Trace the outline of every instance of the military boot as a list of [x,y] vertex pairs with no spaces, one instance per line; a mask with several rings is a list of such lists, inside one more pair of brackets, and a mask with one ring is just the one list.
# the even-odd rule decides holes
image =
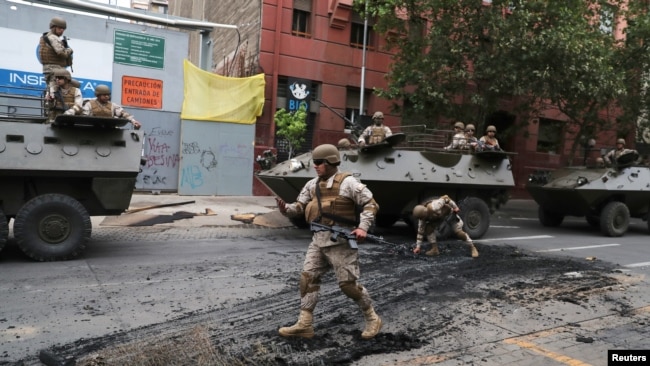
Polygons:
[[372,306],[363,312],[366,324],[364,329],[361,335],[362,339],[370,339],[375,337],[379,332],[382,326],[382,321],[380,317],[376,314]]
[[425,255],[430,256],[435,256],[439,255],[439,251],[437,243],[433,243],[431,249],[426,252],[425,251]]
[[305,310],[301,310],[298,321],[293,326],[289,327],[283,327],[279,329],[279,334],[284,337],[291,337],[293,336],[307,338],[311,338],[314,336],[313,321],[313,316],[311,311]]
[[476,258],[479,257],[479,254],[476,248],[473,243],[470,243],[471,255],[472,258]]

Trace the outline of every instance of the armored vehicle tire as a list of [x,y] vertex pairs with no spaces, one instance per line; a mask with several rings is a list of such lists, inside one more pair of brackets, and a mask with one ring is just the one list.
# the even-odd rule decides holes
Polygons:
[[464,223],[464,226],[463,230],[473,239],[479,239],[486,233],[489,228],[490,222],[490,211],[488,205],[481,199],[474,197],[466,197],[460,204],[460,216]]
[[0,208],[0,251],[2,250],[8,238],[9,229],[8,228],[8,222],[7,218],[2,210]]
[[18,245],[26,255],[36,260],[43,261],[65,260],[77,257],[85,248],[86,242],[90,237],[92,229],[90,217],[85,208],[75,199],[66,195],[58,194],[45,194],[33,198],[23,205],[16,214],[14,225],[14,235]]
[[538,211],[538,217],[541,224],[546,227],[556,227],[562,224],[564,219],[564,215],[546,210],[543,206],[539,206]]
[[305,229],[310,227],[311,226],[307,223],[305,218],[302,215],[298,217],[290,217],[289,219],[292,224],[298,228]]
[[627,230],[630,222],[630,213],[628,208],[624,203],[616,201],[612,201],[605,206],[601,212],[600,221],[600,225],[602,233],[607,236],[614,237],[622,236]]

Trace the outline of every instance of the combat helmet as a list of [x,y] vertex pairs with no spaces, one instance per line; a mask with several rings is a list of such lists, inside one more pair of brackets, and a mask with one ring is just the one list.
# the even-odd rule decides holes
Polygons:
[[491,131],[496,133],[497,131],[495,126],[494,125],[490,125],[486,128],[486,132],[491,132]]
[[69,71],[63,68],[59,68],[55,70],[53,74],[56,77],[64,77],[67,81],[71,81],[72,79],[71,75]]
[[456,123],[455,121],[454,128],[457,128],[464,129],[465,127],[464,123],[460,121],[457,121]]
[[416,205],[413,209],[412,213],[415,218],[421,219],[425,219],[427,216],[428,212],[427,208],[423,205]]
[[616,144],[621,144],[625,145],[626,144],[625,139],[621,138],[619,138],[618,140],[617,138]]
[[372,119],[372,120],[379,119],[384,119],[384,115],[383,114],[381,111],[377,111],[373,114]]
[[331,165],[336,165],[340,164],[340,156],[339,151],[335,145],[329,144],[323,144],[318,146],[313,150],[312,157],[315,160],[319,159],[323,159],[327,161]]
[[472,124],[467,124],[465,127],[466,132],[468,130],[476,131],[475,130],[475,126]]
[[95,96],[104,95],[110,95],[111,93],[110,89],[107,85],[101,84],[99,85],[97,85],[95,89]]
[[80,88],[81,84],[79,80],[73,79],[71,79],[70,82],[71,85],[77,88]]
[[57,17],[55,17],[51,19],[49,26],[50,29],[54,27],[55,26],[65,29],[67,28],[67,24],[65,20],[63,18]]

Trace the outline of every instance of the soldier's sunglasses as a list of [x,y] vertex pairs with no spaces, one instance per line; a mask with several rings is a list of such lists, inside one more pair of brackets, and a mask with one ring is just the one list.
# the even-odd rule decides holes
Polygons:
[[472,129],[467,129],[466,132],[473,132],[476,130]]
[[318,166],[323,164],[327,161],[324,159],[313,159],[313,164],[316,166]]

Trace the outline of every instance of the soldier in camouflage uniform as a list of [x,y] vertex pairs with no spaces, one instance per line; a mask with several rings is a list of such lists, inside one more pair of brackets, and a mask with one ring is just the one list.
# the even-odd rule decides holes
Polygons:
[[357,143],[361,146],[364,146],[366,144],[376,144],[382,142],[386,138],[392,135],[392,130],[388,127],[383,125],[384,117],[383,113],[379,111],[374,113],[372,118],[373,124],[367,127],[363,132],[359,138]]
[[454,125],[454,129],[455,133],[452,138],[452,142],[447,146],[443,149],[448,150],[465,149],[467,144],[466,137],[464,132],[465,126],[463,122],[457,121]]
[[81,113],[83,100],[80,89],[72,85],[72,79],[70,73],[65,69],[57,69],[54,73],[57,86],[53,94],[54,98],[50,104],[51,106],[48,115],[48,123],[52,123],[57,115],[76,115]]
[[637,151],[633,149],[625,149],[626,140],[622,138],[618,138],[616,142],[616,148],[610,151],[605,155],[603,157],[604,163],[608,166],[616,165],[618,158],[625,154],[633,153],[637,153]]
[[133,116],[128,113],[120,106],[110,101],[111,92],[108,86],[99,84],[95,89],[96,98],[86,101],[83,106],[83,110],[82,114],[87,116],[108,117],[124,118],[130,121],[135,129],[139,129],[141,125]]
[[72,65],[72,58],[73,50],[67,46],[67,42],[61,39],[67,27],[66,21],[58,16],[51,19],[49,26],[51,31],[45,33],[40,37],[39,46],[39,60],[43,67],[43,72],[47,88],[46,98],[52,101],[54,92],[56,88],[56,83],[54,77],[54,71]]
[[[436,230],[450,214],[457,214],[460,210],[456,203],[445,194],[439,198],[426,202],[420,205],[415,206],[413,210],[413,216],[418,219],[418,228],[416,240],[416,248],[412,251],[418,255],[425,236],[432,246],[431,249],[424,254],[428,256],[434,256],[440,254],[436,240]],[[462,230],[464,222],[458,216],[458,221],[454,224],[452,228],[457,237],[463,240],[470,246],[471,252],[471,257],[476,258],[479,254],[471,239],[467,233]]]
[[[368,188],[348,173],[343,173],[338,170],[340,155],[335,145],[325,144],[315,148],[312,155],[315,170],[318,176],[305,184],[295,203],[289,204],[280,199],[276,199],[281,213],[291,217],[304,215],[308,222],[316,221],[324,225],[338,225],[351,228],[356,227],[351,231],[360,242],[364,240],[379,208]],[[332,268],[343,293],[358,304],[363,314],[366,324],[361,336],[364,340],[377,336],[383,323],[373,308],[370,296],[365,287],[358,282],[360,276],[358,250],[351,248],[346,238],[339,236],[335,242],[331,240],[331,232],[327,231],[314,232],[305,257],[299,285],[301,301],[298,321],[292,326],[279,328],[279,334],[285,337],[294,336],[309,338],[314,337],[313,320],[313,312],[318,300],[321,277]],[[362,208],[357,225],[356,207]]]

